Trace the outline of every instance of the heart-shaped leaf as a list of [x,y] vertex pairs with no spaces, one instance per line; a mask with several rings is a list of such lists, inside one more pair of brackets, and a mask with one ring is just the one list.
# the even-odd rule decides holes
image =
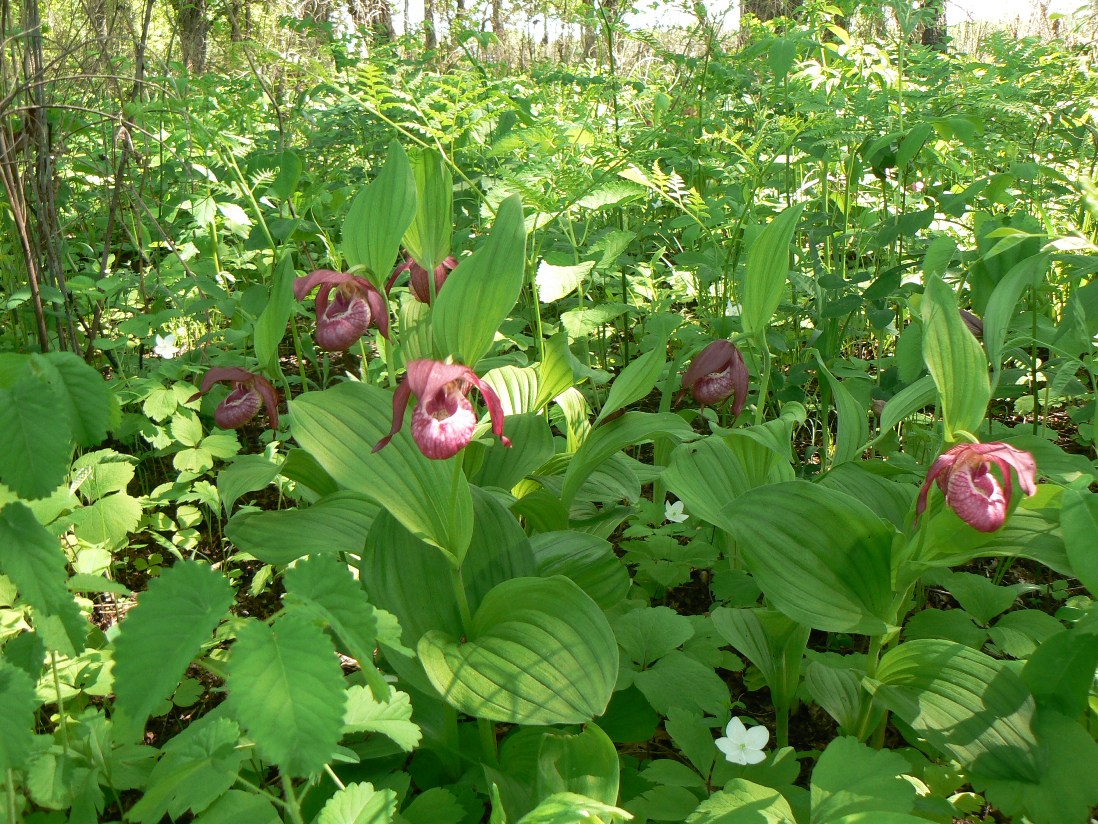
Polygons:
[[614,635],[602,611],[576,584],[562,576],[547,578],[516,578],[498,585],[484,598],[462,643],[444,632],[429,631],[418,644],[419,657],[433,685],[450,705],[467,714],[502,722],[538,725],[584,723],[605,711],[617,678],[618,656]]

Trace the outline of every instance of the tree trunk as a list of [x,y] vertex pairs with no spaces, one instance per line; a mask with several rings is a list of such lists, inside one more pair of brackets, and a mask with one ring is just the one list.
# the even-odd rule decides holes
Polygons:
[[943,0],[923,0],[922,7],[925,15],[920,38],[923,45],[935,49],[940,49],[944,47],[947,35],[947,29],[945,7]]
[[435,4],[434,0],[424,0],[424,35],[425,49],[432,50],[437,47],[437,40],[435,19]]
[[176,21],[182,52],[183,62],[189,72],[199,74],[205,70],[207,51],[207,40],[209,21],[207,15],[207,0],[171,0],[176,14]]
[[802,0],[742,0],[742,12],[746,14],[752,14],[760,20],[766,21],[781,17],[792,17],[802,4]]

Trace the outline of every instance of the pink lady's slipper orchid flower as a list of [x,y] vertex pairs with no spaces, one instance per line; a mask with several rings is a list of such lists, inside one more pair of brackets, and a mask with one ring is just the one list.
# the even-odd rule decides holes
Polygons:
[[[409,256],[406,261],[397,267],[392,274],[386,286],[386,292],[390,289],[400,275],[407,270],[410,274],[410,287],[415,297],[420,303],[431,304],[431,292],[428,271]],[[434,286],[435,296],[440,291],[448,276],[458,266],[458,260],[449,255],[434,271]]]
[[384,298],[380,292],[364,278],[330,270],[317,270],[306,276],[294,280],[294,295],[299,301],[319,286],[315,302],[316,322],[315,341],[320,349],[331,352],[344,351],[357,342],[371,325],[375,325],[384,337],[388,338],[389,319]]
[[[1032,455],[1004,443],[989,443],[964,443],[953,447],[937,459],[928,473],[917,502],[916,519],[925,510],[930,486],[935,481],[944,494],[946,503],[961,519],[977,530],[984,532],[994,532],[1003,525],[1013,494],[1012,470],[1017,474],[1018,482],[1026,496],[1036,493],[1036,465]],[[991,471],[992,465],[997,469],[998,475]]]
[[511,447],[511,441],[503,435],[503,410],[499,398],[492,388],[481,382],[472,370],[465,366],[423,359],[408,362],[406,377],[394,393],[392,429],[374,448],[374,453],[385,447],[402,426],[409,396],[414,394],[417,399],[412,418],[412,437],[426,457],[440,460],[452,457],[470,442],[478,419],[467,396],[473,385],[479,390],[489,410],[493,433],[499,436],[504,446]]
[[224,429],[238,429],[255,417],[259,409],[261,401],[265,408],[272,429],[278,430],[278,393],[265,378],[238,367],[217,367],[209,370],[204,377],[200,391],[189,398],[188,402],[193,401],[206,394],[219,382],[231,382],[233,386],[231,391],[215,410],[214,418],[216,425]]
[[732,411],[733,417],[737,417],[745,404],[748,392],[749,375],[742,356],[739,351],[729,340],[719,340],[710,344],[695,357],[682,377],[683,390],[690,389],[695,400],[702,405],[716,405],[733,396]]

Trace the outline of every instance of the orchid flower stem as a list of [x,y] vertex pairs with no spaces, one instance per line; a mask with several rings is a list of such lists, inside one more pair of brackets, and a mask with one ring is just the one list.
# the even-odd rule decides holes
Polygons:
[[769,390],[771,370],[771,357],[765,337],[765,331],[759,335],[760,350],[763,363],[763,370],[757,400],[755,420],[755,425],[760,425],[764,422],[766,402]]
[[[461,617],[463,631],[466,637],[471,632],[473,621],[467,594],[464,586],[460,564],[451,564],[451,580],[455,597]],[[478,717],[477,722],[480,738],[483,761],[490,766],[495,766],[498,762],[495,730],[491,721],[487,719]],[[455,462],[459,473],[461,464],[459,460]]]
[[346,786],[344,783],[333,770],[329,764],[325,764],[324,769],[327,774],[340,790],[345,790]]
[[790,708],[787,704],[776,708],[775,726],[776,742],[778,748],[783,748],[788,746],[789,734],[789,726]]
[[[872,731],[869,726],[872,711],[873,699],[871,695],[867,694],[863,696],[863,704],[860,711],[855,734],[859,741],[865,741]],[[866,679],[875,678],[881,649],[883,636],[875,635],[870,637],[870,644],[867,658],[866,673]]]

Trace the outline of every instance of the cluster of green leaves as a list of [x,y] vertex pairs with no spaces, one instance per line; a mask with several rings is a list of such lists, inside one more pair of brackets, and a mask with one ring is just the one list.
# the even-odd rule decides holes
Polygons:
[[[264,120],[258,85],[213,77],[129,114],[164,136],[147,159],[160,184],[156,214],[139,202],[109,277],[100,277],[98,252],[112,223],[61,200],[84,239],[72,248],[74,305],[104,322],[93,348],[114,358],[109,385],[73,354],[0,355],[0,698],[0,822],[51,820],[368,822],[791,821],[828,823],[951,821],[986,803],[1034,824],[1085,821],[1097,801],[1098,725],[1094,464],[1095,377],[1094,194],[1081,169],[1092,155],[1088,71],[1063,72],[1065,46],[992,40],[987,60],[912,50],[903,34],[875,44],[854,41],[824,6],[803,26],[761,32],[742,52],[666,57],[642,79],[543,66],[520,78],[462,66],[441,75],[382,50],[296,100],[288,122]],[[404,363],[448,356],[474,369],[501,398],[510,450],[486,433],[448,461],[427,460],[406,430],[378,453]],[[353,270],[383,288],[403,247],[428,269],[456,250],[462,261],[428,308],[399,285],[389,292],[393,335],[365,338],[355,354],[327,356],[311,343],[309,309],[293,302],[292,278],[315,267]],[[1004,441],[1034,454],[1042,481],[995,533],[976,532],[931,492],[931,507],[915,521],[915,494],[942,446],[968,439]],[[222,394],[191,402],[197,372],[209,363],[262,370],[290,396],[288,431],[226,433],[203,422]],[[734,338],[753,375],[744,417],[679,402],[682,367],[712,338]],[[713,742],[732,714],[767,725],[777,744],[756,765],[727,762]],[[73,191],[111,172],[91,154],[73,165]],[[982,342],[965,327],[959,307],[983,318]],[[1067,419],[1074,444],[1051,426]]]

